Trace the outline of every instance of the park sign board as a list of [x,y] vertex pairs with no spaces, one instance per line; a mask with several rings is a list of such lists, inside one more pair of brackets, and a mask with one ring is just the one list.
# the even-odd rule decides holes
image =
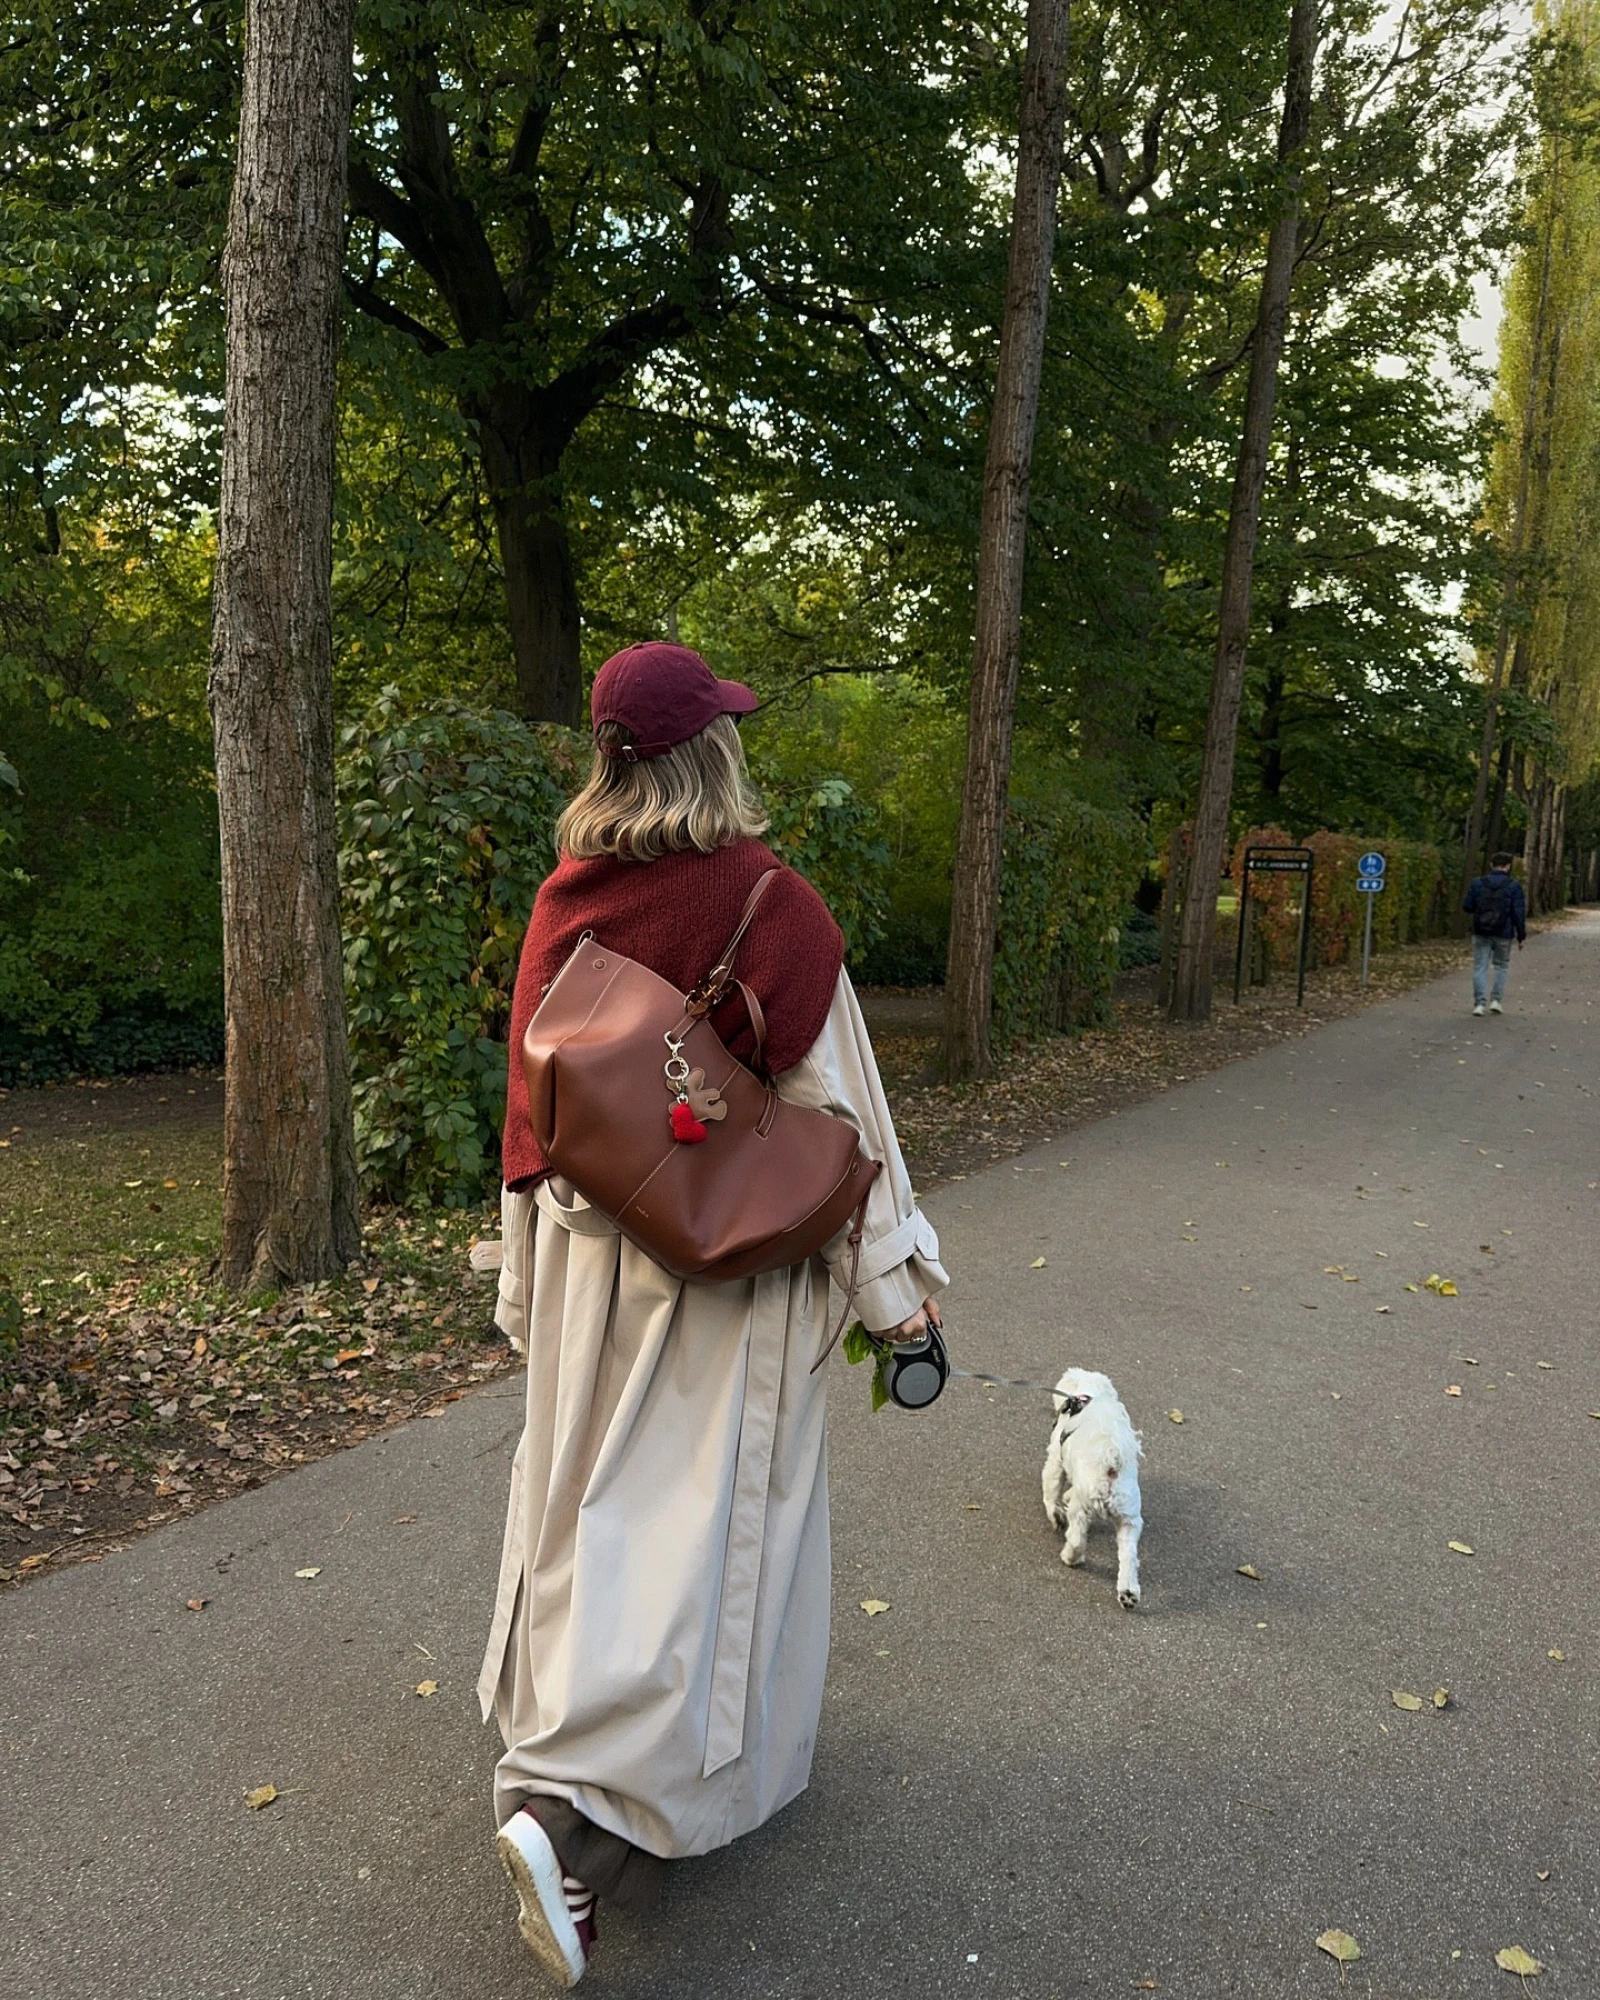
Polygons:
[[1240,898],[1235,974],[1235,1004],[1241,1000],[1247,945],[1251,928],[1251,880],[1257,875],[1297,875],[1303,878],[1297,953],[1297,1004],[1303,1007],[1315,852],[1307,846],[1261,846],[1246,848]]

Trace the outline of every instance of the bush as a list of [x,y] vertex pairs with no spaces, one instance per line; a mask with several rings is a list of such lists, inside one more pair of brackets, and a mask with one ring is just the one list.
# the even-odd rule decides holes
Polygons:
[[7,715],[7,744],[20,776],[20,791],[0,794],[6,865],[0,873],[0,1082],[10,1085],[84,1073],[108,1073],[217,1059],[221,1048],[222,992],[219,860],[215,801],[205,740],[122,704],[107,727],[51,716],[42,702],[16,705]]
[[1110,1018],[1124,920],[1148,858],[1146,831],[1133,815],[1102,810],[1067,796],[1051,802],[1021,802],[1008,812],[994,981],[994,1036],[997,1046],[1061,1029],[1105,1024]]
[[365,719],[343,731],[339,771],[344,946],[358,1158],[366,1184],[378,1194],[459,1205],[481,1200],[493,1179],[506,1086],[506,1037],[521,941],[537,888],[554,863],[553,825],[579,776],[572,737],[501,712],[448,703],[408,718],[390,688]]
[[[1452,903],[1442,854],[1436,846],[1422,842],[1317,831],[1300,843],[1278,826],[1249,829],[1235,846],[1229,868],[1235,886],[1242,882],[1246,848],[1265,845],[1306,845],[1314,854],[1308,959],[1311,964],[1340,965],[1359,954],[1368,893],[1357,889],[1359,855],[1373,848],[1386,857],[1385,889],[1374,897],[1374,952],[1445,932]],[[1298,937],[1299,876],[1256,874],[1251,884],[1252,928],[1257,947],[1268,969],[1292,965]]]
[[762,788],[772,822],[767,839],[775,850],[818,889],[845,934],[847,956],[855,963],[885,936],[890,858],[879,813],[863,802],[845,779],[833,775],[812,786],[792,790],[769,784]]

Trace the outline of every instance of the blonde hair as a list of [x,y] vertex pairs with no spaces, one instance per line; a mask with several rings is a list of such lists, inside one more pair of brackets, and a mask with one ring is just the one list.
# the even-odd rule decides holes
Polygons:
[[633,738],[624,725],[608,721],[599,726],[594,764],[587,782],[558,819],[556,830],[557,848],[575,858],[613,857],[644,862],[691,848],[707,854],[741,839],[759,836],[770,824],[748,776],[743,745],[733,719],[723,714],[692,737],[659,756],[633,762],[605,754],[598,744],[624,746]]

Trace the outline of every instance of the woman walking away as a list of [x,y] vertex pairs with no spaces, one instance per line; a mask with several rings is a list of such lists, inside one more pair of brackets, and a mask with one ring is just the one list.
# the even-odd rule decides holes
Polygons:
[[594,1948],[596,1899],[637,1913],[653,1906],[666,1860],[706,1853],[763,1824],[807,1785],[827,1668],[830,1587],[824,1370],[812,1370],[828,1338],[829,1276],[848,1283],[847,1227],[815,1259],[725,1283],[688,1283],[668,1274],[553,1170],[535,1138],[519,1052],[540,998],[586,933],[688,993],[718,961],[760,877],[778,868],[738,950],[738,984],[710,1020],[732,1054],[770,1074],[782,1099],[847,1119],[881,1169],[866,1200],[854,1308],[867,1327],[894,1340],[918,1338],[945,1279],[933,1230],[916,1209],[834,921],[816,893],[769,850],[734,719],[758,705],[747,687],[718,680],[694,651],[646,643],[609,660],[593,684],[594,770],[558,825],[559,864],[540,890],[522,953],[511,1031],[499,1324],[527,1353],[527,1420],[513,1468],[496,1609],[478,1691],[505,1739],[495,1784],[499,1850],[520,1896],[522,1935],[561,1986],[576,1985]]

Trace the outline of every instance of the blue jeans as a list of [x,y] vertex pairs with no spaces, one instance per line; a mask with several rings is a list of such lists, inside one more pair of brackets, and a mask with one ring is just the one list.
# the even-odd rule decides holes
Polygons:
[[1473,935],[1473,989],[1475,1006],[1483,1006],[1489,996],[1489,968],[1492,960],[1494,971],[1492,998],[1496,1003],[1502,1001],[1513,942],[1510,938],[1494,938]]

